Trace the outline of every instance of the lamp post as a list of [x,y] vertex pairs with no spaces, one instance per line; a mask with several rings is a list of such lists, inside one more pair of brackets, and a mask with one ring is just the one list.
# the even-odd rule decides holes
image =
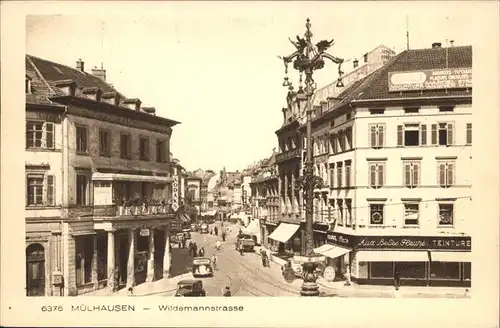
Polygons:
[[[293,62],[293,68],[300,72],[300,82],[302,82],[302,74],[305,74],[306,119],[306,161],[303,175],[299,180],[297,184],[301,189],[305,189],[306,193],[306,207],[305,214],[306,218],[305,251],[303,255],[307,258],[303,265],[303,284],[301,288],[301,296],[319,296],[319,291],[316,283],[317,277],[315,270],[317,265],[311,257],[314,255],[313,224],[313,196],[315,187],[321,187],[323,183],[321,178],[313,175],[313,160],[311,131],[312,113],[312,108],[311,99],[315,89],[315,84],[313,78],[313,71],[324,68],[325,58],[330,60],[338,65],[338,74],[337,87],[343,87],[341,66],[344,60],[330,55],[325,52],[334,42],[334,40],[329,41],[323,40],[313,45],[310,18],[306,19],[306,31],[303,38],[297,37],[297,41],[288,40],[295,46],[296,51],[289,56],[279,57],[285,63],[285,77],[283,86],[288,87],[292,87],[286,74],[288,73],[288,64]],[[300,85],[297,97],[304,97],[304,92]]]

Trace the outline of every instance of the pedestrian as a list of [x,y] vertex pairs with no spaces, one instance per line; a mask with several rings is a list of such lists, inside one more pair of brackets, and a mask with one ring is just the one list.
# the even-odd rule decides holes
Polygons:
[[214,270],[217,270],[217,256],[214,254],[213,254],[211,259],[212,261],[212,263]]
[[224,230],[222,233],[222,239],[224,243],[226,239],[226,233]]
[[193,247],[193,257],[196,257],[198,249],[197,246],[196,242],[194,242]]
[[265,250],[263,248],[261,251],[261,255],[262,263],[263,267],[266,267],[267,265],[267,254]]
[[400,286],[400,272],[398,263],[395,264],[394,277],[394,285],[396,290],[399,290]]
[[217,240],[216,245],[216,250],[219,251],[220,251],[221,244],[219,240]]

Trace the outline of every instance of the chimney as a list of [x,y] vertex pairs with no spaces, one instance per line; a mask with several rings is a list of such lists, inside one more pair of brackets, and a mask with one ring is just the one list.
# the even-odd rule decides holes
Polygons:
[[436,43],[432,43],[432,48],[441,48],[441,44],[442,45],[440,42],[434,42]]
[[76,68],[82,72],[84,72],[84,63],[80,58],[76,63]]
[[353,68],[357,68],[359,63],[358,59],[354,59],[353,64]]
[[153,107],[144,107],[142,108],[144,112],[149,113],[147,114],[155,115],[155,108]]
[[93,75],[99,78],[104,81],[106,81],[106,70],[101,67],[100,69],[95,66],[91,71],[92,75]]
[[450,40],[449,43],[450,41],[450,46],[453,47],[454,45],[454,40]]

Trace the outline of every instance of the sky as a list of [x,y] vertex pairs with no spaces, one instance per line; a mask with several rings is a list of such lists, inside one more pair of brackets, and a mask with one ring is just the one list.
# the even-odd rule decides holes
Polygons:
[[[221,170],[223,166],[229,171],[241,170],[256,161],[270,156],[277,143],[276,131],[284,123],[281,109],[285,106],[287,89],[283,87],[284,65],[276,56],[290,54],[295,50],[288,40],[305,32],[305,18],[310,17],[314,42],[334,38],[335,44],[327,51],[332,55],[346,59],[359,58],[382,43],[398,53],[406,49],[406,26],[410,32],[410,48],[429,48],[433,42],[453,40],[456,46],[473,44],[474,36],[468,27],[471,18],[453,2],[433,10],[434,2],[414,3],[391,2],[386,3],[364,2],[343,3],[339,2],[304,3],[300,2],[225,2],[145,3],[139,7],[127,2],[121,3],[114,12],[92,1],[92,9],[61,15],[32,15],[26,17],[26,53],[74,67],[77,60],[81,58],[87,71],[102,64],[107,71],[107,81],[129,98],[139,98],[145,106],[156,107],[156,114],[181,122],[174,129],[171,140],[171,152],[188,170],[203,169]],[[324,69],[315,73],[314,77],[319,88],[337,79],[337,66],[327,61]],[[291,81],[297,86],[297,74],[289,74]]]

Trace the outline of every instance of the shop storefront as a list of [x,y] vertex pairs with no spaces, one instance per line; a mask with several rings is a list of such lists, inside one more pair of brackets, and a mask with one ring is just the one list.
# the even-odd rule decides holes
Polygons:
[[277,227],[268,237],[269,239],[274,241],[279,244],[273,243],[273,247],[272,251],[277,253],[277,256],[281,258],[286,259],[293,257],[295,255],[300,255],[302,247],[302,241],[301,236],[300,225],[296,224],[281,222]]
[[325,260],[326,271],[325,278],[331,281],[344,279],[345,273],[350,270],[350,266],[353,247],[354,243],[354,239],[352,236],[336,233],[327,232],[325,236],[326,242],[315,248],[314,253],[325,256],[326,262]]
[[471,286],[471,237],[393,236],[348,236],[337,233],[329,232],[328,237],[328,242],[342,247],[353,249],[351,253],[346,253],[343,260],[349,263],[351,278],[359,284],[393,284],[395,273],[399,272],[402,285],[454,286]]

